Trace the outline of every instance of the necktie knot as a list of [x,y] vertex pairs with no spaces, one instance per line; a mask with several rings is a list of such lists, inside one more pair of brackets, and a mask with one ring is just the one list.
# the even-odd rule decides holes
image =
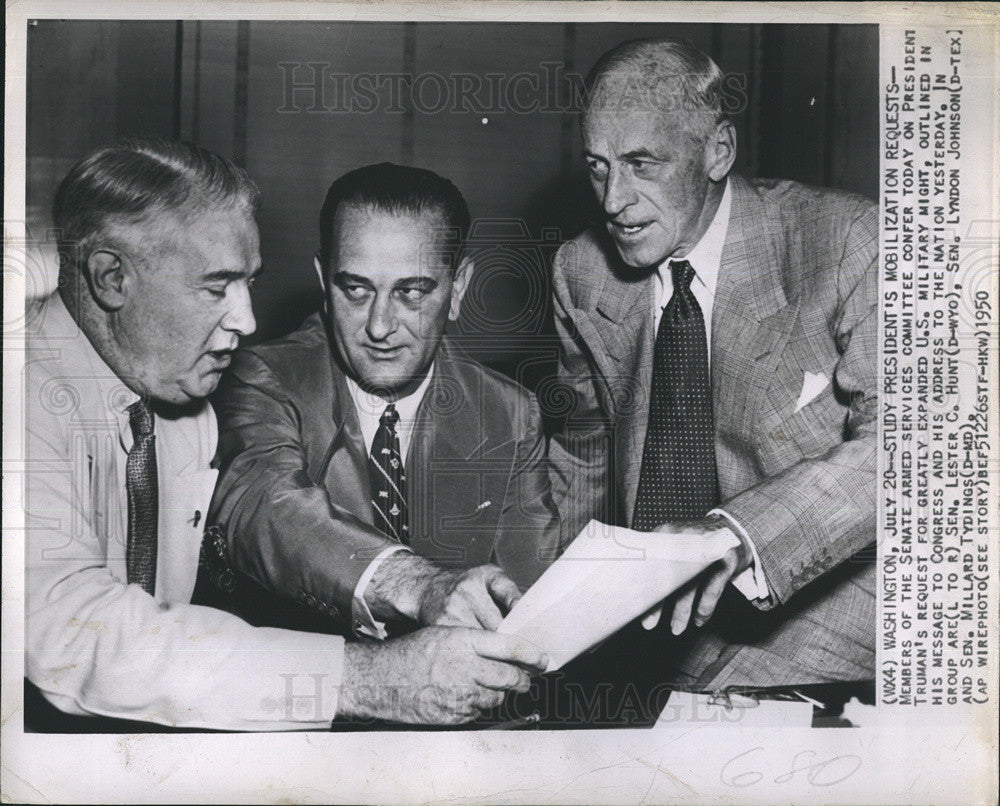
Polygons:
[[696,272],[688,260],[674,260],[670,264],[673,285],[675,290],[687,291],[689,289]]
[[133,439],[138,439],[152,434],[153,430],[153,418],[152,413],[147,403],[143,400],[138,400],[127,408]]
[[399,416],[394,404],[388,404],[380,419],[380,425],[384,426],[390,429],[394,430],[399,420]]

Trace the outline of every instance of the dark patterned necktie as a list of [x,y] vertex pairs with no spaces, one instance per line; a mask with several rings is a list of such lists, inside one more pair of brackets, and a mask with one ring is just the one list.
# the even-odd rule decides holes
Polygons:
[[155,591],[157,552],[158,490],[153,415],[145,401],[140,400],[127,408],[134,442],[128,456],[126,466],[126,487],[128,503],[128,526],[126,552],[127,579],[129,583],[139,583],[145,591],[152,595]]
[[388,536],[404,544],[409,544],[408,510],[406,500],[405,474],[396,427],[399,417],[394,405],[388,404],[382,416],[372,444],[369,467],[371,482],[373,514],[375,525]]
[[668,521],[701,518],[718,503],[718,493],[713,431],[712,399],[705,322],[702,312],[690,288],[695,271],[687,260],[671,261],[673,293],[661,317],[655,342],[650,407],[632,528],[647,532]]

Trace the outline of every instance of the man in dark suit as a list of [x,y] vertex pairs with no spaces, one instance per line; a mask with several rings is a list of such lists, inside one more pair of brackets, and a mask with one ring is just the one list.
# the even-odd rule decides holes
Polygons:
[[328,628],[383,637],[386,623],[464,624],[495,628],[508,608],[556,556],[559,546],[558,519],[550,498],[539,407],[528,391],[471,360],[443,336],[447,321],[456,319],[474,267],[472,256],[461,253],[471,216],[455,185],[429,171],[384,163],[354,170],[332,184],[320,215],[321,245],[316,264],[327,291],[325,315],[316,314],[285,339],[239,351],[218,395],[221,471],[210,514],[223,556],[257,583],[325,617]]
[[[701,628],[659,646],[660,657],[641,660],[664,680],[701,689],[863,679],[874,676],[875,568],[861,553],[876,539],[877,208],[865,198],[790,182],[744,179],[730,173],[736,153],[735,130],[722,109],[721,71],[707,56],[683,41],[649,40],[624,43],[601,57],[589,76],[581,127],[591,183],[605,215],[604,228],[585,232],[560,248],[554,267],[555,314],[562,345],[560,375],[575,394],[576,407],[552,445],[553,495],[571,531],[592,517],[641,529],[706,534],[729,530],[741,544],[672,602],[671,631],[680,636],[692,620]],[[725,590],[725,612],[715,610]]]

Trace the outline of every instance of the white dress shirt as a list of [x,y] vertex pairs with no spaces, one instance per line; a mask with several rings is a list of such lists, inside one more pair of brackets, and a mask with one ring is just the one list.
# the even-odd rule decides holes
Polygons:
[[77,326],[57,294],[39,308],[27,340],[25,399],[26,421],[26,675],[54,705],[66,712],[142,720],[177,726],[237,730],[281,730],[326,727],[335,714],[343,662],[343,638],[252,626],[221,610],[191,605],[206,515],[217,473],[210,466],[217,440],[215,415],[208,403],[180,417],[154,416],[158,496],[158,536],[155,597],[127,581],[125,550],[127,539],[126,459],[133,441],[126,408],[138,398],[112,372]]
[[388,401],[375,394],[365,391],[351,377],[346,377],[348,388],[356,410],[367,453],[369,453],[383,413],[390,402],[395,406],[399,418],[395,428],[400,444],[400,453],[405,463],[418,409],[429,386],[434,372],[433,363],[423,380],[416,390],[408,395],[394,401]]
[[[400,445],[400,453],[405,465],[419,407],[430,384],[434,371],[433,363],[423,380],[414,392],[394,401],[388,401],[375,394],[365,391],[350,376],[346,377],[347,384],[361,428],[366,454],[369,454],[383,414],[390,402],[394,404],[399,418],[395,428]],[[352,604],[353,627],[356,633],[381,640],[387,637],[385,623],[375,619],[364,597],[365,592],[380,565],[387,558],[399,552],[412,553],[405,545],[389,546],[379,553],[361,576],[355,588]]]
[[[661,263],[656,273],[656,296],[654,300],[654,327],[658,329],[663,310],[673,294],[673,287],[670,263],[676,259],[688,260],[694,270],[695,274],[691,284],[691,290],[701,309],[705,323],[710,367],[711,357],[711,334],[714,300],[731,212],[732,194],[728,180],[716,213],[703,236],[688,253],[681,258],[669,258]],[[714,509],[709,514],[719,514],[725,517],[735,531],[750,548],[752,555],[752,565],[732,580],[735,587],[749,599],[765,599],[770,595],[756,548],[738,522],[722,509]]]

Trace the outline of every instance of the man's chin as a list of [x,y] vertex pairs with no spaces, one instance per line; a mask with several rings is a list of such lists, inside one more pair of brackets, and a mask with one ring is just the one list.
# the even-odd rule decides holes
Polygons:
[[172,399],[166,402],[180,406],[186,406],[203,400],[215,392],[219,385],[221,378],[221,373],[211,372],[195,383],[180,386]]
[[366,391],[383,398],[392,398],[405,396],[414,390],[419,384],[426,372],[389,371],[386,367],[382,371],[365,373],[357,379],[358,385]]
[[622,242],[611,233],[611,239],[622,262],[630,268],[639,269],[647,268],[659,264],[663,258],[657,256],[657,251],[653,246],[643,243]]
[[360,380],[357,384],[365,391],[383,398],[394,397],[409,384],[409,379],[398,376],[378,375],[366,377]]
[[627,266],[634,269],[645,269],[659,264],[661,260],[651,256],[652,252],[643,251],[630,246],[624,247],[616,241],[615,243],[616,249],[623,263]]

